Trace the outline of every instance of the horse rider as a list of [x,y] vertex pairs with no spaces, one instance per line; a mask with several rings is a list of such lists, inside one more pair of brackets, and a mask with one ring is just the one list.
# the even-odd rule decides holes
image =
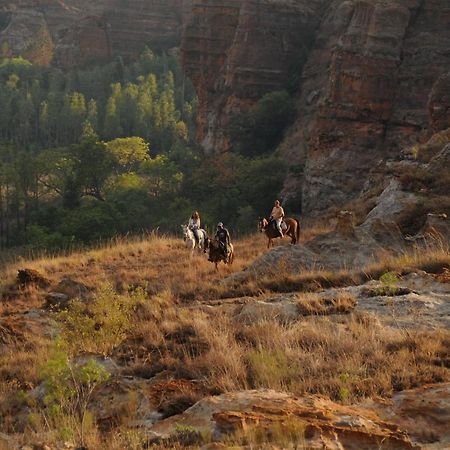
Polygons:
[[224,227],[222,222],[219,222],[217,226],[217,230],[215,236],[219,243],[219,245],[226,261],[228,261],[229,256],[230,252],[230,246],[231,242],[230,239],[230,235],[227,229]]
[[196,211],[194,211],[191,216],[188,223],[188,228],[193,232],[197,245],[199,244],[200,239],[199,232],[201,224],[199,213]]
[[281,237],[283,237],[283,232],[281,226],[284,216],[284,210],[281,205],[279,201],[280,200],[276,200],[270,216],[270,221],[274,221],[276,225],[278,231]]

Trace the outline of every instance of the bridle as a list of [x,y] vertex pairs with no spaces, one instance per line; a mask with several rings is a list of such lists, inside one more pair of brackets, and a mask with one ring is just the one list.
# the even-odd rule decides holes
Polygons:
[[259,221],[259,231],[261,232],[265,231],[269,223],[266,218],[261,218]]

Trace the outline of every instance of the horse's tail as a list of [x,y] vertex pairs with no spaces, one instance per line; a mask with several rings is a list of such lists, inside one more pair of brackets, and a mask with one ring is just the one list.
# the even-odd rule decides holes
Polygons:
[[297,223],[296,234],[296,244],[298,244],[300,239],[300,223],[298,219],[295,219],[296,225]]
[[232,244],[230,242],[230,247],[231,251],[229,257],[228,264],[231,265],[233,264],[234,258],[234,248]]
[[207,234],[206,230],[202,229],[203,237],[204,238],[203,247],[204,253],[206,253],[206,252],[209,247],[209,242],[210,240]]

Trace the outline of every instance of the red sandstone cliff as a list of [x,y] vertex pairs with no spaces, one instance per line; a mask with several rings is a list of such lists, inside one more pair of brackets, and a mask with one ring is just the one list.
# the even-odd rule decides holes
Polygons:
[[198,137],[206,151],[224,151],[228,146],[224,131],[231,114],[249,106],[264,93],[283,86],[289,74],[291,60],[296,57],[303,43],[313,41],[300,75],[297,119],[279,150],[293,164],[304,167],[303,175],[288,178],[284,194],[298,202],[301,195],[303,211],[309,213],[332,206],[340,206],[370,187],[369,175],[371,171],[382,171],[383,160],[399,155],[401,149],[422,139],[432,131],[448,126],[448,72],[450,68],[450,2],[445,0],[285,0],[278,2],[267,0],[195,0],[182,45],[186,71],[190,75],[199,95]]
[[198,138],[206,152],[225,151],[229,148],[225,131],[231,115],[250,106],[265,93],[284,87],[293,74],[300,80],[297,94],[298,116],[278,151],[297,169],[286,181],[285,197],[308,213],[332,206],[340,206],[378,183],[386,160],[400,154],[401,149],[424,139],[431,133],[449,127],[450,15],[450,0],[127,0],[0,0],[0,48],[3,53],[22,54],[42,64],[54,63],[67,67],[106,59],[117,53],[134,57],[147,42],[154,48],[168,48],[178,44],[183,33],[182,51],[185,68],[199,94]]
[[[189,6],[189,0],[22,0],[16,1],[0,0],[0,44],[3,52],[7,51],[14,55],[23,54],[39,63],[46,64],[52,62],[66,67],[104,60],[117,53],[127,56],[136,56],[147,43],[154,49],[168,48],[179,45],[181,39],[182,23],[185,11]],[[40,52],[34,51],[37,46]]]
[[286,84],[290,68],[301,53],[305,43],[309,41],[320,21],[322,8],[326,0],[290,1],[275,2],[268,0],[194,0],[191,14],[184,33],[182,47],[184,68],[196,87],[199,97],[198,138],[206,152],[227,151],[228,143],[224,131],[230,115],[251,105],[265,93],[278,89]]

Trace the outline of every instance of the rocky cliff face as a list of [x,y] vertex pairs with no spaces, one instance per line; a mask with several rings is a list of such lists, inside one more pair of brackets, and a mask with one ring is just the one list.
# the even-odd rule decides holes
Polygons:
[[290,64],[299,54],[299,50],[306,49],[306,61],[299,71],[298,117],[279,150],[291,164],[304,170],[301,175],[292,176],[286,181],[285,196],[292,199],[308,214],[334,206],[339,206],[371,188],[371,172],[383,172],[384,161],[400,154],[401,149],[424,139],[431,132],[448,126],[448,71],[450,66],[450,3],[446,0],[302,0],[277,2],[244,0],[238,1],[209,0],[195,3],[183,42],[184,64],[198,91],[200,103],[198,136],[206,151],[223,151],[229,147],[224,131],[231,114],[246,108],[264,93],[282,87],[296,68]]
[[184,66],[195,86],[199,95],[198,138],[206,152],[226,151],[229,146],[225,131],[230,115],[250,106],[265,93],[279,89],[287,83],[291,69],[303,55],[320,21],[321,12],[326,0],[290,1],[275,2],[268,0],[195,0],[184,34],[182,46]]
[[179,45],[185,8],[189,7],[189,0],[154,0],[150,1],[138,0],[98,0],[94,1],[82,0],[24,0],[12,2],[5,0],[0,2],[0,44],[3,53],[14,55],[22,54],[39,63],[46,64],[53,62],[65,67],[69,67],[106,59],[117,53],[127,56],[134,56],[140,52],[146,43],[155,49],[168,48]]

